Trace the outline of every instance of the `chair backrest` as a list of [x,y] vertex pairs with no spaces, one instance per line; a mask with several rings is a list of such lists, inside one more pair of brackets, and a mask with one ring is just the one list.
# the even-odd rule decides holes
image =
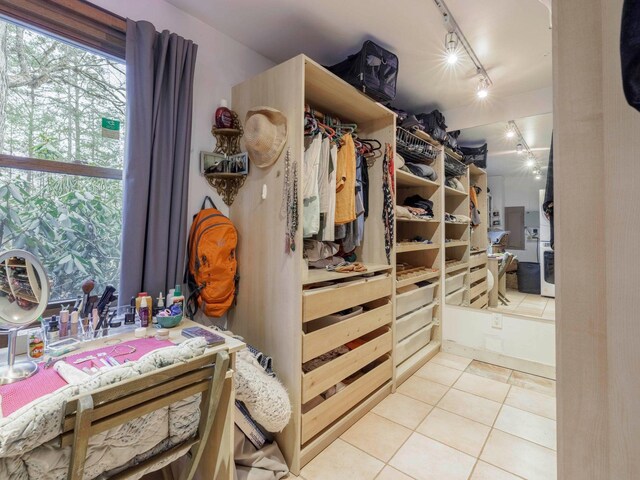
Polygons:
[[514,259],[516,258],[514,254],[512,253],[506,252],[502,260],[502,263],[500,263],[500,268],[498,268],[498,278],[502,278],[507,272],[507,268],[512,264]]
[[68,480],[82,480],[89,440],[92,436],[108,430],[192,396],[201,393],[200,418],[197,435],[190,439],[152,457],[112,478],[126,478],[135,472],[142,471],[171,457],[177,452],[190,447],[191,454],[188,466],[182,473],[182,479],[191,480],[195,473],[212,426],[229,366],[229,355],[225,350],[217,353],[207,353],[181,364],[169,366],[139,377],[114,384],[75,398],[67,402],[63,424],[63,432],[60,439],[62,447],[68,446],[72,447],[68,476]]

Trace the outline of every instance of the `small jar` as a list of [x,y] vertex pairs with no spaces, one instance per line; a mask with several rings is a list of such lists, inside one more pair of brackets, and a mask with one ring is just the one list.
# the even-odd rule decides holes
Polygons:
[[38,335],[32,333],[29,338],[28,347],[28,354],[29,358],[34,359],[38,359],[43,357],[45,348],[43,339]]

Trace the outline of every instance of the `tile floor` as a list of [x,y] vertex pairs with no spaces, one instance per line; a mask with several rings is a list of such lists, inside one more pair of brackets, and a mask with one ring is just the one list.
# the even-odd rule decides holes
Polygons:
[[546,480],[556,479],[556,414],[554,381],[441,352],[332,444],[302,469],[300,478],[306,480]]
[[528,294],[522,293],[516,290],[508,289],[506,297],[510,302],[508,306],[500,305],[494,308],[501,311],[523,315],[537,317],[550,320],[555,320],[555,298],[543,297],[539,295]]

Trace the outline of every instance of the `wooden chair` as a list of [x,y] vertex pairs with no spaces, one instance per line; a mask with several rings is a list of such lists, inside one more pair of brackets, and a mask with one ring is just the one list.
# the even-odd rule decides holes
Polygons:
[[[500,266],[498,273],[498,285],[500,285],[500,281],[506,274],[507,270],[512,263],[515,259],[515,256],[511,253],[507,252],[504,254],[504,258]],[[508,298],[498,289],[498,297],[501,303],[506,306],[509,302]]]
[[61,447],[71,446],[72,450],[67,480],[82,480],[88,445],[90,437],[118,426],[192,396],[201,392],[200,419],[196,436],[148,459],[141,463],[111,477],[111,479],[124,479],[151,466],[158,465],[154,470],[162,469],[164,477],[171,473],[166,467],[167,459],[185,447],[189,448],[190,458],[186,467],[181,474],[181,480],[190,480],[194,477],[215,417],[229,365],[229,355],[225,350],[217,353],[207,353],[182,364],[169,366],[139,377],[112,385],[78,397],[69,401],[66,407],[62,434],[60,438]]

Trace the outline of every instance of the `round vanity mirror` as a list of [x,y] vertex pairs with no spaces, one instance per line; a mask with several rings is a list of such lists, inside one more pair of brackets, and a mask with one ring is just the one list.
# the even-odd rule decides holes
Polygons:
[[14,382],[27,378],[35,373],[38,367],[34,362],[15,362],[15,349],[18,330],[28,326],[37,320],[42,314],[46,308],[49,298],[50,291],[48,278],[43,266],[37,258],[29,252],[21,250],[9,250],[0,254],[0,333],[8,334],[7,364],[0,366],[0,385]]

